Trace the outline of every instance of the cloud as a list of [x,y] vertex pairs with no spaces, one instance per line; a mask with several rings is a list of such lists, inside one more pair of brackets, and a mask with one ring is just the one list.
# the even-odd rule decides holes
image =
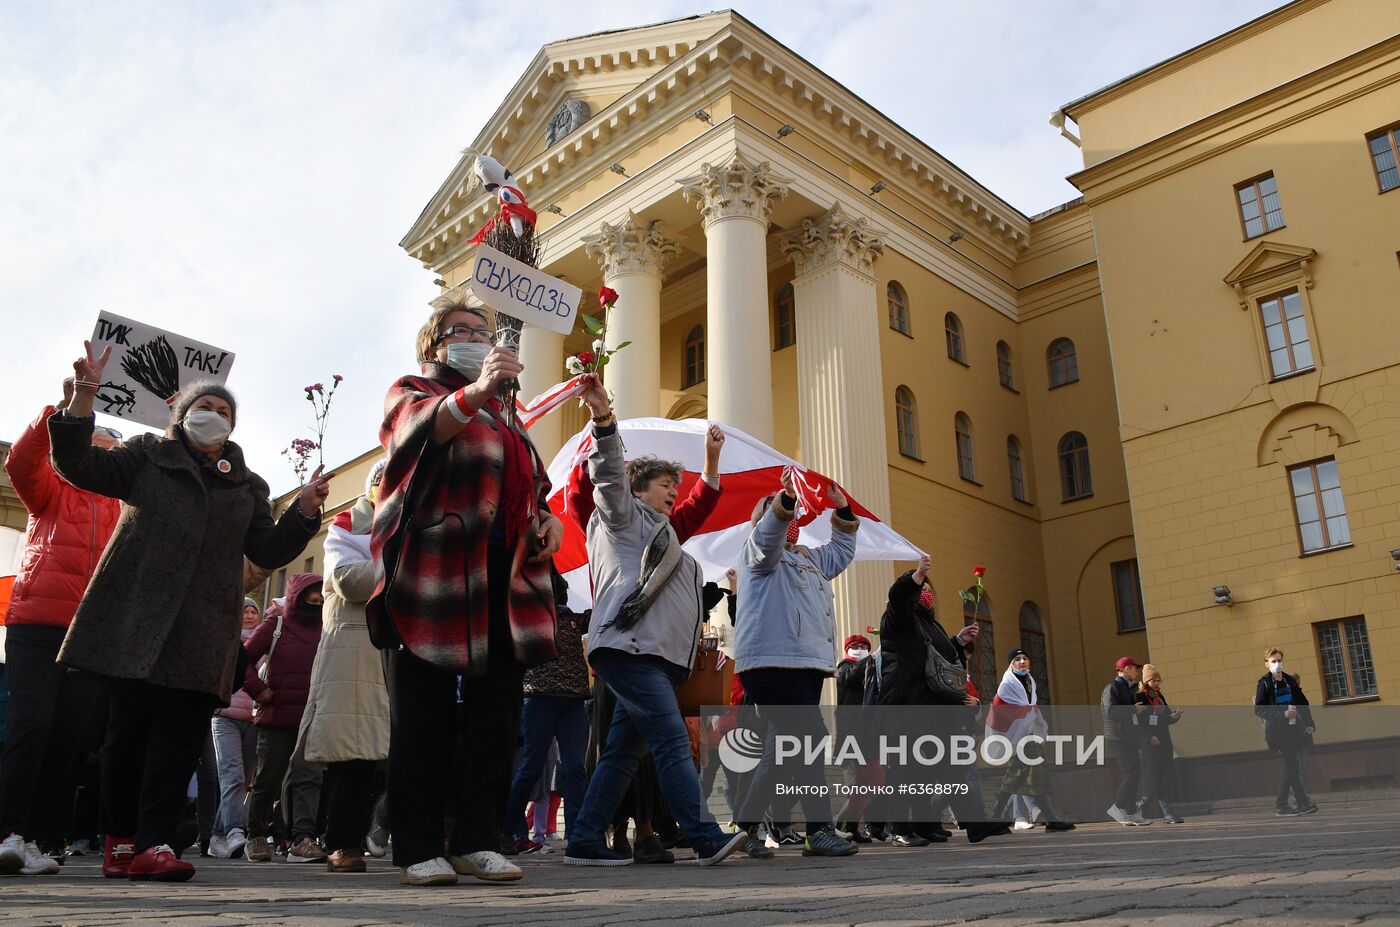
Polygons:
[[[696,10],[676,2],[593,5],[553,1],[530,4],[334,2],[235,4],[8,4],[0,14],[0,246],[8,270],[0,279],[6,401],[0,408],[0,434],[12,438],[58,388],[100,308],[172,329],[237,352],[231,383],[242,403],[236,439],[277,492],[293,482],[279,451],[311,423],[300,387],[339,372],[346,377],[332,414],[325,459],[339,463],[374,445],[386,385],[412,367],[411,341],[435,286],[396,243],[541,45],[560,38],[692,14]],[[800,3],[783,0],[741,11],[1018,207],[1032,213],[1075,195],[1061,178],[1078,167],[1077,152],[1044,123],[1047,114],[1063,102],[1262,13],[1268,4],[1184,2],[1160,9],[1133,3]]]

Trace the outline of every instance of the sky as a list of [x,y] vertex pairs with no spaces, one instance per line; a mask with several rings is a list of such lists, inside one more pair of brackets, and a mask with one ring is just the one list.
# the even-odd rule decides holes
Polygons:
[[[397,243],[542,45],[572,36],[709,12],[703,7],[676,1],[512,4],[427,0],[304,2],[10,2],[0,5],[0,396],[0,439],[11,440],[51,401],[103,309],[195,338],[236,353],[228,384],[241,400],[235,439],[276,494],[296,486],[282,449],[314,424],[302,387],[345,377],[331,409],[324,454],[332,465],[375,446],[385,388],[413,367],[412,338],[437,287]],[[1079,152],[1046,121],[1059,106],[1263,14],[1282,0],[1182,0],[1160,5],[1128,0],[890,0],[763,0],[734,8],[1029,215],[1077,196],[1064,177],[1080,169]]]

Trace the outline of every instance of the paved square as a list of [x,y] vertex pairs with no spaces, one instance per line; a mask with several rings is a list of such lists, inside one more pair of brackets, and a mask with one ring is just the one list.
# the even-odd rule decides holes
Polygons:
[[11,877],[0,881],[0,922],[8,927],[115,925],[369,927],[373,925],[668,925],[700,924],[729,927],[789,925],[1014,925],[1074,923],[1216,927],[1229,924],[1400,925],[1400,800],[1326,802],[1317,816],[1276,820],[1269,809],[1193,818],[1186,825],[1131,828],[1105,824],[1083,826],[1067,835],[1019,834],[972,846],[959,835],[949,844],[914,850],[872,845],[850,860],[803,859],[791,849],[769,863],[739,859],[708,870],[691,863],[611,869],[565,868],[560,854],[522,858],[526,879],[510,887],[467,880],[455,887],[401,888],[396,868],[374,859],[364,875],[332,875],[319,866],[201,859],[195,880],[182,886],[103,881],[96,858],[71,859],[60,875],[49,877]]

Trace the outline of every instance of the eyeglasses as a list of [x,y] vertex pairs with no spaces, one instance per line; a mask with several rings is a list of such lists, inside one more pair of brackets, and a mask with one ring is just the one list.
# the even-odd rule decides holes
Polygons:
[[498,332],[487,328],[479,328],[463,324],[456,324],[450,326],[439,334],[437,344],[451,337],[483,339],[488,343],[495,344]]
[[113,439],[117,441],[123,440],[123,436],[121,432],[113,428],[106,426],[97,426],[96,431],[104,432]]

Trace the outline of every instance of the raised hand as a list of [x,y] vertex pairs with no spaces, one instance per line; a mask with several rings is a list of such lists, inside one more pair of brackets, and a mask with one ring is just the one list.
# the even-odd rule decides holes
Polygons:
[[112,353],[112,346],[108,345],[100,355],[94,355],[91,342],[84,340],[85,356],[74,361],[73,366],[74,373],[73,384],[76,393],[85,393],[89,396],[95,395],[101,385],[105,367]]
[[588,387],[583,396],[584,401],[590,408],[596,417],[600,417],[610,410],[611,404],[607,391],[603,386],[600,377],[595,373],[585,374],[580,382]]
[[791,467],[785,467],[782,471],[781,480],[783,491],[791,498],[797,498],[798,494],[795,488],[795,476]]
[[928,574],[931,569],[931,557],[927,554],[922,554],[918,561],[918,565],[913,575],[913,579],[916,584],[922,585]]
[[849,500],[839,486],[832,482],[828,491],[829,498],[835,508],[839,509],[845,507],[849,504]]
[[486,385],[494,393],[501,383],[517,378],[524,369],[513,349],[496,345],[483,361],[481,373],[477,382]]
[[303,515],[309,518],[316,517],[329,494],[330,481],[336,473],[323,474],[324,466],[318,466],[299,495],[297,503]]

